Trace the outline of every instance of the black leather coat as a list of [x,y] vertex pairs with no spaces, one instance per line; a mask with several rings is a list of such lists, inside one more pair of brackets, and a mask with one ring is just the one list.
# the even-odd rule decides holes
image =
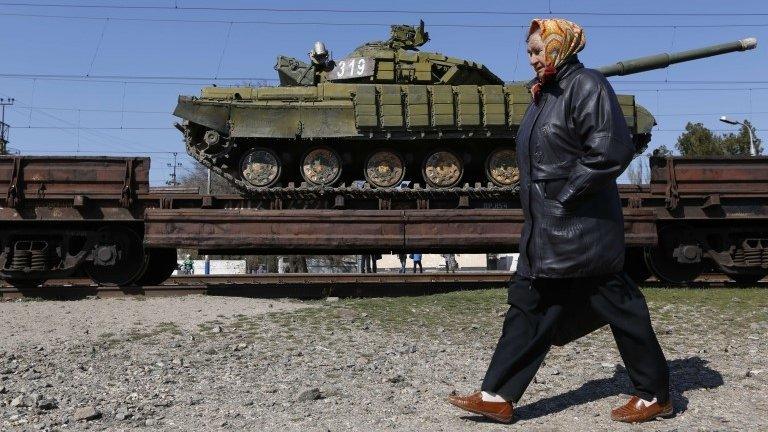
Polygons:
[[523,277],[538,278],[574,278],[621,272],[624,262],[624,230],[621,204],[615,180],[625,169],[633,157],[634,149],[627,125],[612,87],[601,73],[584,67],[575,56],[570,61],[561,66],[553,82],[543,86],[540,102],[530,104],[521,123],[517,138],[517,155],[520,172],[520,198],[525,217],[517,271]]

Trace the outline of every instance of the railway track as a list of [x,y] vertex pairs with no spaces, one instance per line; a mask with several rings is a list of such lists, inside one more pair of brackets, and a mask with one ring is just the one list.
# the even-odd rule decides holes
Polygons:
[[[512,275],[508,272],[460,272],[456,273],[439,273],[407,274],[389,273],[363,274],[356,273],[332,274],[287,274],[174,276],[162,285],[122,287],[99,285],[86,278],[78,278],[50,280],[38,287],[21,289],[5,284],[0,284],[0,299],[37,298],[81,298],[89,296],[110,297],[139,296],[174,296],[194,294],[228,295],[268,297],[320,298],[330,296],[354,297],[419,295],[465,289],[504,288]],[[748,285],[736,283],[718,274],[707,274],[686,285],[670,285],[652,278],[640,285],[644,287],[662,288],[666,287],[711,288],[768,287],[768,280]]]
[[0,299],[9,299],[30,297],[53,298],[79,298],[87,296],[111,297],[136,295],[161,296],[194,294],[233,295],[264,297],[286,297],[319,298],[329,296],[371,296],[414,295],[464,289],[473,289],[505,286],[512,275],[508,272],[461,272],[457,273],[389,273],[361,274],[357,273],[313,274],[210,275],[188,276],[173,276],[163,285],[118,287],[95,284],[90,279],[81,278],[49,280],[35,288],[19,288],[5,284],[0,285]]
[[736,282],[721,274],[703,274],[694,280],[683,285],[673,285],[660,281],[656,278],[652,278],[642,283],[641,286],[646,287],[653,287],[657,288],[670,287],[704,288],[728,288],[751,287],[755,287],[768,288],[768,279],[764,279],[755,283],[742,283]]

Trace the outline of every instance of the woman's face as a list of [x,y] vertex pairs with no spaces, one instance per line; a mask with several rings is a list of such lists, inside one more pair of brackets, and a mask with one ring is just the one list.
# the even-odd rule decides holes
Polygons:
[[537,30],[529,36],[527,44],[527,53],[529,58],[529,62],[539,79],[543,78],[545,66],[546,68],[544,45],[541,36],[540,30]]

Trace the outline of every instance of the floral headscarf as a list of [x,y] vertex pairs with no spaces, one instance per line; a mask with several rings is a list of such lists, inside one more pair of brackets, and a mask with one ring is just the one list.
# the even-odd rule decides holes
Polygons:
[[537,101],[542,85],[553,79],[557,72],[557,68],[559,67],[573,55],[579,52],[585,47],[586,39],[582,28],[578,25],[568,20],[557,18],[550,19],[536,19],[532,20],[528,33],[528,37],[537,31],[541,31],[541,38],[544,45],[545,65],[544,77],[534,84],[531,90],[536,101]]

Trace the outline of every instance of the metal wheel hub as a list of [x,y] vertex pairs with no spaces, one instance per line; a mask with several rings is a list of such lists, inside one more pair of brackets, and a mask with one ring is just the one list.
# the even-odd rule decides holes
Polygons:
[[281,169],[280,161],[276,154],[271,150],[264,148],[254,148],[247,152],[244,156],[241,162],[241,170],[243,178],[249,183],[257,187],[266,187],[275,183],[279,177]]
[[118,257],[118,253],[116,245],[100,245],[96,250],[94,254],[94,265],[108,266],[115,265]]
[[219,143],[220,139],[220,135],[217,131],[213,130],[208,130],[204,135],[204,142],[210,147],[214,146]]
[[515,151],[511,149],[497,149],[490,154],[486,163],[486,175],[496,186],[510,186],[518,182],[519,178],[519,170],[517,166],[516,155]]
[[99,230],[93,252],[93,259],[90,263],[86,263],[84,268],[87,274],[96,282],[103,285],[113,285],[122,286],[130,284],[144,273],[146,262],[141,237],[135,232],[129,229],[121,227],[106,227]]
[[693,231],[690,227],[678,225],[663,226],[659,231],[659,243],[657,247],[647,249],[645,253],[645,260],[648,267],[658,279],[674,284],[684,284],[695,280],[703,270],[703,263],[697,242]]
[[373,185],[379,187],[391,187],[395,186],[401,182],[404,176],[405,172],[403,159],[396,153],[391,151],[383,150],[374,153],[368,159],[366,163],[365,174],[366,180]]
[[430,154],[425,161],[423,171],[425,181],[430,185],[436,187],[451,187],[458,184],[463,174],[463,168],[461,160],[452,152],[444,150],[440,150]]
[[302,177],[308,182],[320,186],[328,186],[335,182],[339,177],[341,173],[341,160],[336,152],[328,148],[320,147],[312,150],[307,153],[302,160],[301,167],[301,171]]

